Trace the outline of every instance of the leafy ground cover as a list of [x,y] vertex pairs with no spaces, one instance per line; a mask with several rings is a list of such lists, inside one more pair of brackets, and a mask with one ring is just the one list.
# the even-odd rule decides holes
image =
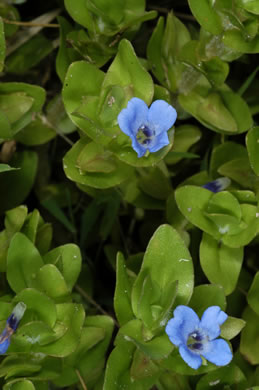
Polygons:
[[259,226],[259,150],[258,99],[259,4],[257,0],[73,0],[0,0],[0,333],[0,384],[4,390],[44,390],[61,388],[90,390],[259,389],[259,270],[257,257]]

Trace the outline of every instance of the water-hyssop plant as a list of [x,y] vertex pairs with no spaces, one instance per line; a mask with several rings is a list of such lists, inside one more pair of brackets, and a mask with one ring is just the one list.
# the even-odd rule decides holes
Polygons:
[[7,390],[214,390],[259,390],[259,85],[259,0],[0,0],[0,389]]
[[218,366],[224,366],[231,362],[233,356],[230,347],[226,341],[217,337],[221,334],[220,327],[227,319],[228,315],[217,306],[211,306],[205,310],[200,321],[196,313],[190,308],[181,304],[174,311],[174,317],[168,321],[166,328],[166,332],[171,342],[175,345],[179,347],[179,352],[184,361],[191,367],[194,369],[198,369],[202,364],[202,360],[201,356]]
[[177,113],[173,106],[162,100],[157,100],[153,102],[149,109],[145,102],[139,98],[133,97],[128,103],[127,107],[120,112],[117,119],[121,130],[132,139],[132,148],[137,152],[139,158],[145,155],[147,151],[152,153],[157,151],[169,144],[169,140],[167,132],[175,123],[177,117]]

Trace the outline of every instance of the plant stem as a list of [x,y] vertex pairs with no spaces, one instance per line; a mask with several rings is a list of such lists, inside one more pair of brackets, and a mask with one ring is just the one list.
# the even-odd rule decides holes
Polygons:
[[84,390],[87,390],[87,387],[78,369],[75,370],[80,382],[82,387],[83,387]]
[[41,23],[27,22],[13,21],[3,18],[2,19],[3,21],[8,24],[12,24],[17,25],[29,27],[43,27],[54,28],[58,28],[60,27],[59,24]]

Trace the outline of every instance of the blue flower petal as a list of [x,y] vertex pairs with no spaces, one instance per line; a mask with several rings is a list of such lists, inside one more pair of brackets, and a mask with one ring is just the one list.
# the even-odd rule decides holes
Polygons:
[[179,350],[180,354],[183,359],[190,367],[194,369],[198,369],[201,365],[202,364],[202,360],[200,356],[199,355],[194,353],[188,349],[185,345],[181,345],[179,348]]
[[214,364],[218,366],[224,366],[228,364],[232,360],[233,356],[230,348],[228,344],[225,340],[221,339],[217,339],[212,341],[208,343],[209,345],[209,350],[201,354],[207,359],[207,360]]
[[0,354],[4,354],[7,350],[10,344],[10,340],[8,338],[6,339],[2,342],[0,342]]
[[172,127],[175,122],[177,117],[177,113],[175,109],[170,105],[166,102],[162,100],[155,100],[157,101],[153,102],[149,109],[148,114],[148,123],[150,123],[155,131],[156,135],[157,135],[168,130]]
[[226,177],[221,177],[223,178],[219,178],[213,181],[209,182],[202,186],[202,187],[207,189],[215,193],[222,191],[230,185],[231,181],[230,179]]
[[183,305],[179,305],[174,311],[174,317],[170,320],[168,322],[165,330],[168,335],[170,340],[174,345],[179,346],[182,344],[186,344],[188,338],[191,333],[195,331],[199,324],[199,318],[195,312],[190,308]]
[[205,330],[209,338],[209,340],[213,340],[216,338],[220,335],[220,325],[221,325],[225,322],[228,317],[226,313],[221,310],[219,306],[212,306],[205,310],[203,314],[202,319],[201,317],[200,327]]
[[127,135],[131,137],[136,135],[138,130],[142,125],[146,123],[148,114],[148,107],[144,101],[138,98],[134,97],[128,103],[127,107],[120,112],[117,118],[120,129]]
[[133,149],[137,152],[139,158],[143,156],[146,152],[147,148],[146,148],[139,143],[136,139],[135,137],[131,137],[132,141],[132,145]]
[[164,132],[160,134],[156,137],[156,142],[150,149],[149,147],[150,152],[155,152],[159,150],[165,146],[169,144],[169,140],[167,132]]

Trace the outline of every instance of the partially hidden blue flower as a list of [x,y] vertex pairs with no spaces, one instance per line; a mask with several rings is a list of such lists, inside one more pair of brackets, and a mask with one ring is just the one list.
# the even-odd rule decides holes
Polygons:
[[222,191],[228,187],[231,183],[231,181],[229,178],[225,177],[222,177],[210,182],[209,182],[202,186],[202,187],[207,189],[215,193]]
[[177,116],[176,110],[166,102],[162,100],[157,100],[153,102],[149,109],[145,102],[139,98],[133,97],[128,103],[127,107],[120,112],[117,119],[120,129],[131,138],[133,149],[137,152],[138,157],[142,157],[148,151],[152,153],[157,151],[169,144],[169,141],[167,131],[172,127],[176,120]]
[[225,366],[231,361],[233,356],[230,347],[226,341],[218,338],[221,332],[220,327],[226,320],[228,316],[217,306],[211,306],[205,310],[200,321],[196,313],[190,308],[181,304],[174,311],[174,317],[168,321],[165,330],[171,342],[175,345],[179,347],[179,352],[184,361],[193,369],[198,369],[202,364],[202,356],[212,363],[218,366]]
[[26,309],[26,305],[22,302],[19,302],[14,308],[11,314],[8,318],[6,322],[6,325],[0,336],[0,354],[4,354],[7,350],[9,347],[10,343],[10,339],[12,335],[16,330],[20,321],[22,318]]

